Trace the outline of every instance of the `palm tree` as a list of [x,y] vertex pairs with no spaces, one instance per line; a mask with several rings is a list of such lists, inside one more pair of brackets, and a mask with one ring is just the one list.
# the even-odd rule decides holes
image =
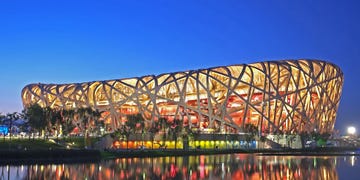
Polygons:
[[182,128],[182,124],[181,120],[177,119],[174,119],[173,122],[169,123],[170,130],[171,136],[172,134],[172,139],[175,140],[175,149],[177,149],[177,142],[178,134],[181,132]]
[[51,113],[50,121],[51,127],[51,129],[55,130],[56,139],[58,139],[59,129],[60,121],[62,117],[61,116],[61,112],[62,111],[58,110],[53,109]]
[[16,112],[12,112],[14,113],[8,113],[7,112],[6,117],[9,121],[9,134],[10,142],[11,144],[12,131],[13,125],[13,121],[17,120],[18,118],[19,120],[19,114]]
[[70,134],[71,132],[75,127],[74,122],[73,124],[73,120],[75,113],[76,112],[72,109],[66,110],[67,109],[62,109],[61,112],[62,120],[61,124],[63,128],[62,129],[63,135],[64,133],[64,137]]
[[0,121],[2,121],[5,117],[6,116],[2,115],[1,111],[0,114]]
[[244,129],[244,130],[246,134],[245,138],[246,138],[248,149],[249,147],[249,145],[252,140],[254,140],[255,137],[258,131],[257,129],[258,129],[255,125],[251,124],[245,124]]
[[262,149],[264,149],[264,146],[267,139],[266,136],[262,136],[264,135],[260,136],[260,141],[262,144]]
[[87,137],[88,139],[87,127],[89,123],[89,119],[91,118],[92,111],[93,111],[92,109],[88,107],[89,108],[81,108],[77,109],[77,112],[79,116],[80,122],[81,124],[82,122],[82,127],[84,138],[84,145],[86,149],[87,147]]
[[188,149],[189,145],[189,139],[192,135],[193,137],[189,124],[185,125],[183,125],[182,131],[183,145],[183,149]]
[[127,116],[127,120],[125,124],[126,128],[128,129],[130,133],[139,133],[140,131],[142,138],[142,143],[143,141],[143,136],[145,125],[145,121],[141,114],[136,114],[134,115],[129,115]]
[[124,125],[122,125],[120,130],[120,134],[126,137],[127,147],[128,150],[128,145],[130,134],[131,134],[135,133],[136,129],[134,128],[136,128],[137,120],[136,115],[128,115],[127,118],[127,120]]
[[152,142],[152,148],[153,150],[153,146],[155,134],[159,132],[160,130],[160,128],[159,121],[154,121],[148,131],[149,131]]
[[104,122],[100,120],[101,116],[101,112],[97,109],[93,111],[92,110],[92,115],[93,121],[96,127],[96,129],[98,129],[100,125],[104,124],[102,123]]
[[[52,109],[48,106],[44,108],[43,109],[43,110],[45,118],[47,125],[45,127],[45,133],[47,134],[51,133],[52,122],[53,114],[53,109]],[[47,138],[47,135],[44,135],[44,139]]]
[[121,136],[125,136],[127,144],[127,151],[128,149],[128,144],[130,133],[131,135],[130,128],[128,126],[124,125],[122,125],[118,131],[115,131],[115,134],[120,134]]
[[167,133],[166,130],[168,127],[167,119],[163,117],[162,117],[160,118],[159,119],[159,123],[163,132],[162,141],[163,139],[163,144],[160,146],[163,147],[165,146],[165,142]]
[[[5,115],[2,115],[1,111],[0,113],[0,120],[3,124],[4,123],[5,117]],[[3,132],[4,142],[5,140],[5,132]]]
[[40,133],[42,129],[44,129],[45,128],[47,124],[45,116],[44,110],[40,105],[36,104],[33,104],[31,105],[25,109],[25,115],[28,120],[29,125]]

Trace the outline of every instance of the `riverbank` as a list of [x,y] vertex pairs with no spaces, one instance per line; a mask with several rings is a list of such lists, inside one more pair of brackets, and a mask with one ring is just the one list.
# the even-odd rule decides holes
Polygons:
[[47,163],[56,164],[66,163],[89,162],[99,162],[101,159],[101,152],[97,150],[89,150],[83,149],[79,150],[67,149],[41,149],[19,150],[14,150],[0,149],[0,164],[12,164],[10,165],[17,164],[49,164]]
[[107,159],[110,158],[120,158],[143,157],[150,157],[173,156],[179,156],[202,155],[223,154],[238,153],[242,153],[262,155],[273,155],[296,156],[302,155],[305,156],[350,156],[348,155],[355,156],[360,156],[359,148],[353,147],[318,147],[320,148],[302,149],[276,149],[278,150],[270,149],[198,149],[184,150],[180,149],[176,150],[175,149],[161,150],[156,149],[156,150],[147,149],[143,150],[120,150],[112,149],[101,152],[103,158]]
[[[179,149],[109,149],[102,150],[90,149],[84,149],[84,139],[80,138],[71,138],[59,141],[39,139],[6,139],[0,140],[0,164],[30,164],[39,163],[43,164],[52,163],[50,164],[65,163],[98,162],[103,159],[143,157],[185,156],[221,154],[240,153],[251,153],[262,156],[280,155],[283,156],[359,156],[360,151],[358,147],[323,147],[304,149],[221,149],[191,149],[187,150]],[[94,142],[98,139],[92,139]]]
[[236,153],[255,154],[261,156],[273,156],[271,155],[282,156],[360,156],[360,152],[359,148],[351,147],[318,147],[320,148],[306,149],[281,149],[277,150],[269,149],[194,149],[188,150],[176,149],[158,150],[160,149],[128,150],[124,149],[124,150],[111,149],[102,151],[91,149],[42,149],[18,150],[0,149],[0,164],[48,164],[75,163],[92,162],[96,163],[104,159],[127,158],[157,157],[174,156],[210,155],[219,154],[227,154]]

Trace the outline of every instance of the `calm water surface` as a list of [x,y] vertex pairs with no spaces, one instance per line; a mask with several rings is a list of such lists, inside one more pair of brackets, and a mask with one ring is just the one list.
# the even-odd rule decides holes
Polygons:
[[203,179],[299,179],[305,179],[309,180],[316,179],[323,180],[345,179],[360,179],[360,169],[359,156],[262,156],[250,154],[229,154],[225,155],[194,156],[184,157],[168,157],[146,158],[125,158],[113,160],[106,160],[99,163],[71,164],[36,165],[0,166],[0,179],[97,179],[101,180],[112,179]]

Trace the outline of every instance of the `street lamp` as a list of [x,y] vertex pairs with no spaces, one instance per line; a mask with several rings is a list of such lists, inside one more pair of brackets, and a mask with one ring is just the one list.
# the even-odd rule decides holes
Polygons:
[[356,134],[356,128],[353,126],[349,126],[347,129],[347,133],[352,136]]

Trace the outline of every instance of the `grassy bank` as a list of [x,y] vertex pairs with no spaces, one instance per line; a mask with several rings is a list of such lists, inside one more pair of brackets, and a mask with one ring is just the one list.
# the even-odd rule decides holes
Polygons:
[[53,149],[62,148],[62,146],[48,140],[38,139],[30,139],[32,140],[26,139],[11,139],[11,140],[7,138],[8,139],[0,139],[0,150],[10,150],[33,149],[47,149],[51,148]]
[[[52,139],[34,138],[36,139],[28,138],[12,138],[11,140],[8,138],[2,139],[4,138],[0,138],[0,150],[9,149],[19,149],[17,150],[25,149],[29,150],[30,149],[64,149],[68,146],[71,148],[81,149],[85,147],[85,141],[83,137],[69,137],[67,138]],[[93,144],[100,139],[96,137],[91,137],[87,139],[87,144]]]
[[[96,162],[100,160],[101,156],[100,151],[94,150],[84,149],[84,140],[85,139],[75,137],[71,138],[54,140],[35,139],[21,138],[22,139],[12,138],[11,140],[8,138],[4,139],[0,139],[0,164],[22,164],[45,163],[64,163],[87,162]],[[89,139],[89,141],[96,141],[96,139]]]
[[58,149],[47,150],[43,149],[31,150],[0,150],[0,164],[30,164],[39,163],[44,164],[49,163],[53,164],[62,163],[68,163],[89,162],[97,162],[101,160],[101,155],[99,151],[95,150],[80,150]]

